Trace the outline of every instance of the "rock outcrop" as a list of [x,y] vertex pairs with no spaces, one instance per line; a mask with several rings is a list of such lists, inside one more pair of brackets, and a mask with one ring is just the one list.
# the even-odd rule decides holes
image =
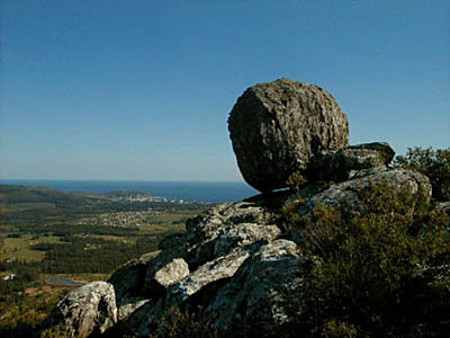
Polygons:
[[268,192],[275,189],[286,187],[286,181],[293,172],[305,172],[312,159],[323,151],[330,150],[336,150],[348,146],[349,140],[349,130],[347,117],[341,110],[335,99],[326,91],[318,86],[298,82],[287,79],[281,79],[273,82],[258,84],[247,89],[237,101],[230,114],[229,121],[229,129],[233,147],[240,170],[246,182],[261,192]]
[[368,191],[371,185],[384,184],[393,191],[401,191],[412,194],[415,198],[410,206],[413,210],[416,200],[422,199],[427,202],[431,199],[431,185],[428,178],[421,174],[413,171],[402,169],[390,169],[383,166],[361,170],[354,175],[350,180],[337,184],[333,185],[327,189],[311,197],[307,204],[309,209],[320,204],[329,206],[339,208],[345,205],[357,210],[362,207],[364,195],[363,192]]
[[363,144],[350,146],[336,151],[332,150],[328,150],[315,157],[308,169],[307,175],[310,180],[317,181],[328,181],[341,182],[349,179],[352,172],[375,167],[388,165],[394,158],[395,152],[390,145],[384,142],[375,142],[373,143]]
[[99,281],[87,284],[71,292],[59,302],[56,308],[53,312],[49,321],[49,326],[61,326],[64,331],[65,337],[87,337],[91,335],[99,335],[103,333],[117,322],[117,314],[116,299],[113,286],[105,282]]
[[263,336],[271,336],[275,327],[288,323],[289,319],[284,308],[286,301],[283,296],[286,291],[299,285],[299,278],[296,273],[303,263],[303,259],[294,242],[284,239],[280,239],[263,246],[249,259],[245,263],[239,271],[227,285],[221,288],[206,310],[207,315],[213,322],[216,327],[227,327],[237,320],[244,326],[258,323],[260,331],[264,332]]
[[[148,336],[165,329],[166,319],[174,309],[190,308],[201,312],[204,321],[222,332],[234,327],[250,327],[262,337],[273,336],[279,327],[290,323],[286,295],[303,287],[303,277],[299,272],[305,264],[315,264],[313,259],[307,260],[298,246],[303,240],[301,232],[286,234],[277,222],[284,205],[294,206],[299,217],[307,215],[316,206],[325,205],[337,208],[344,206],[363,213],[364,193],[374,185],[382,184],[388,191],[408,193],[411,197],[406,206],[412,214],[418,202],[427,204],[431,197],[431,186],[427,177],[413,171],[389,167],[395,151],[387,144],[379,142],[348,146],[348,127],[347,118],[330,94],[316,86],[283,79],[270,83],[260,84],[250,88],[239,98],[230,116],[229,127],[239,166],[246,181],[254,187],[264,192],[283,187],[291,173],[298,172],[305,174],[311,182],[298,192],[286,191],[267,193],[236,203],[223,203],[186,222],[186,232],[169,236],[159,244],[160,251],[147,254],[122,266],[105,282],[90,283],[72,292],[61,301],[51,318],[52,325],[62,325],[66,337],[85,336],[104,333],[109,327],[120,336]],[[335,181],[326,189],[316,181]],[[438,206],[448,212],[448,203]]]

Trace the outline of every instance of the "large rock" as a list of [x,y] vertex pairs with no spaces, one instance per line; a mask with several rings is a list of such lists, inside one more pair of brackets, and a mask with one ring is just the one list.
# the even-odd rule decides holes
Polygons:
[[217,294],[206,309],[205,314],[217,327],[223,330],[231,325],[236,324],[240,327],[251,327],[253,332],[259,332],[261,336],[274,336],[275,332],[280,325],[286,324],[289,320],[285,306],[288,301],[284,298],[288,291],[301,285],[298,272],[304,263],[304,259],[298,251],[295,243],[284,239],[279,239],[260,248],[252,257],[248,259],[238,272]]
[[203,215],[189,220],[186,225],[188,233],[188,238],[192,238],[191,243],[187,249],[189,265],[199,266],[220,256],[225,255],[236,247],[249,245],[256,242],[263,241],[270,242],[277,238],[281,232],[276,225],[271,224],[271,216],[264,207],[255,204],[251,202],[240,202],[236,203],[224,203],[210,209]]
[[367,191],[371,185],[375,185],[386,184],[394,192],[403,192],[412,194],[415,198],[410,201],[411,214],[413,212],[417,202],[422,199],[426,203],[430,201],[432,189],[428,178],[420,173],[404,169],[390,169],[381,165],[380,167],[362,170],[353,176],[350,180],[334,185],[327,189],[311,197],[303,209],[303,213],[320,204],[338,208],[345,206],[354,208],[356,210],[360,209],[363,201],[364,195],[360,193]]
[[101,281],[97,281],[85,285],[71,292],[58,303],[49,320],[49,326],[61,326],[63,330],[61,334],[65,337],[86,337],[103,333],[117,322],[117,310],[114,289],[111,284]]
[[123,265],[112,274],[108,281],[108,282],[112,284],[114,288],[118,306],[120,306],[122,298],[127,298],[136,296],[140,294],[144,285],[144,281],[147,268],[153,264],[153,260],[160,252],[156,251],[145,254],[138,259],[131,260]]
[[258,84],[247,89],[237,101],[230,114],[229,121],[229,129],[233,147],[240,170],[246,182],[255,188],[263,192],[285,187],[287,179],[294,172],[305,172],[312,158],[325,150],[332,149],[338,149],[348,146],[349,140],[349,132],[347,116],[342,112],[335,99],[326,91],[318,86],[298,82],[287,79],[281,79],[273,82]]
[[[152,252],[125,264],[112,275],[108,282],[94,282],[73,291],[60,302],[50,318],[51,326],[64,337],[117,337],[180,336],[180,330],[186,336],[204,336],[202,330],[213,327],[218,330],[219,336],[252,336],[265,337],[302,335],[301,330],[290,330],[295,323],[295,313],[305,310],[308,280],[311,275],[311,268],[323,262],[319,256],[309,255],[303,246],[303,227],[286,228],[286,214],[293,223],[297,217],[300,222],[307,219],[317,205],[325,205],[356,213],[373,212],[380,199],[368,200],[368,192],[375,184],[393,194],[399,192],[408,195],[399,211],[413,220],[414,212],[429,203],[431,196],[431,186],[428,178],[414,171],[388,167],[395,151],[386,143],[376,143],[348,146],[348,121],[331,95],[319,87],[283,79],[270,83],[260,84],[250,88],[239,98],[230,116],[229,127],[239,166],[247,182],[264,193],[241,202],[220,204],[187,221],[185,233],[171,235],[160,243],[158,252]],[[450,271],[448,263],[435,267],[418,262],[421,273],[431,275],[433,283],[448,285]],[[284,186],[289,176],[295,172],[307,175],[310,181],[293,194],[291,190],[268,192]],[[449,212],[449,205],[447,201],[436,206],[436,211]],[[316,180],[341,182],[330,186]],[[196,326],[189,318],[202,320]]]
[[386,165],[390,163],[394,157],[395,152],[389,144],[384,142],[372,142],[374,143],[363,144],[350,146],[336,151],[332,150],[328,150],[316,158],[314,160],[308,171],[308,178],[313,181],[328,181],[341,182],[347,180],[352,172]]
[[168,290],[166,303],[175,306],[186,300],[193,295],[198,292],[206,286],[221,280],[232,277],[243,263],[250,255],[249,251],[237,249],[225,256],[220,257],[199,267],[196,271],[174,285]]

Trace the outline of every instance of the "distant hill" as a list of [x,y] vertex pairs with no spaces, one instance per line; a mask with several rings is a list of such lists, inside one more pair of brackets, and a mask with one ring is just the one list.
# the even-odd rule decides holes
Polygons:
[[41,187],[34,187],[15,185],[1,185],[2,203],[5,205],[24,203],[54,203],[59,206],[62,207],[66,205],[75,206],[84,204],[93,198],[90,194],[71,192],[63,192],[52,189]]
[[61,208],[83,206],[81,205],[97,204],[101,200],[108,200],[125,199],[139,197],[145,197],[150,199],[153,197],[143,192],[128,191],[128,190],[113,192],[105,194],[98,194],[75,192],[65,192],[43,187],[34,187],[15,185],[1,185],[2,205],[9,206],[27,203],[50,203]]

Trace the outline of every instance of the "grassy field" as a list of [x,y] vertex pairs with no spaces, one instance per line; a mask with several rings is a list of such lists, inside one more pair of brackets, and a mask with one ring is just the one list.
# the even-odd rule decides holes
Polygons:
[[32,262],[41,261],[44,257],[45,253],[43,251],[33,250],[30,249],[30,246],[37,244],[48,243],[54,243],[61,242],[60,240],[61,238],[57,236],[46,236],[38,237],[34,235],[29,234],[25,234],[20,237],[10,237],[2,238],[2,259],[12,259],[23,260],[28,262]]
[[21,212],[26,210],[30,210],[37,209],[37,210],[42,209],[53,209],[56,207],[55,203],[47,203],[43,202],[45,203],[17,203],[13,205],[4,206],[4,211],[7,212]]
[[162,224],[154,225],[144,225],[139,227],[139,234],[144,235],[154,235],[164,233],[169,231],[172,232],[181,232],[185,231],[185,224],[183,223],[184,224],[166,225]]
[[46,281],[50,279],[59,277],[63,277],[76,282],[88,283],[89,282],[101,280],[107,280],[110,276],[110,274],[91,273],[89,274],[42,274],[42,278]]

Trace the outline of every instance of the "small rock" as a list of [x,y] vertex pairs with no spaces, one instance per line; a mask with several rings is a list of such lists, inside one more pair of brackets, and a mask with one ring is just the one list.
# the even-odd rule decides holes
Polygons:
[[233,248],[247,246],[257,242],[271,242],[281,235],[281,230],[275,225],[264,225],[249,223],[241,223],[239,224],[234,224],[225,226],[222,228],[220,233],[215,241],[214,252],[215,256],[219,257],[226,254]]
[[450,218],[450,201],[446,201],[448,202],[441,202],[436,205],[435,209],[441,211],[445,212]]
[[181,258],[176,258],[159,270],[154,274],[154,279],[157,283],[165,288],[167,288],[174,284],[185,277],[189,275],[189,267],[185,260]]
[[[188,255],[187,259],[189,264],[195,266],[199,266],[218,257],[226,254],[240,244],[247,245],[259,241],[270,241],[276,238],[279,233],[279,229],[274,225],[270,225],[270,214],[262,207],[249,202],[239,202],[237,203],[224,203],[210,209],[203,215],[190,220],[186,225],[187,230],[191,239],[190,245],[187,249]],[[246,224],[245,228],[240,224]]]
[[150,300],[143,297],[126,297],[121,300],[121,302],[117,304],[118,308],[118,321],[123,321],[125,320],[133,313],[138,309],[149,302],[150,302]]
[[156,257],[152,265],[147,269],[144,280],[144,285],[143,289],[144,295],[150,297],[154,300],[161,298],[169,287],[183,278],[189,275],[189,267],[185,260],[177,255],[178,251],[174,251],[166,250]]
[[217,258],[213,261],[207,263],[199,268],[188,276],[171,287],[168,291],[168,298],[167,303],[172,304],[179,304],[187,299],[207,285],[223,279],[232,277],[243,263],[249,256],[249,251],[237,249],[225,256]]

